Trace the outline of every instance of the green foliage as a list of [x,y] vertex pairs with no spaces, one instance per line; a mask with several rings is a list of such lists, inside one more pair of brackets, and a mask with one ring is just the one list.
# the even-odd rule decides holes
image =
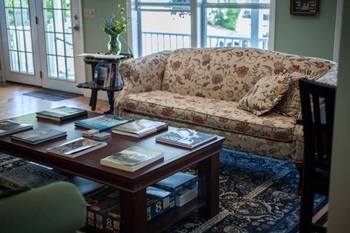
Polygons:
[[208,14],[212,16],[212,20],[208,21],[209,24],[223,27],[224,28],[231,30],[235,30],[236,28],[236,24],[238,16],[240,12],[240,9],[223,9],[217,8],[219,9],[214,9]]

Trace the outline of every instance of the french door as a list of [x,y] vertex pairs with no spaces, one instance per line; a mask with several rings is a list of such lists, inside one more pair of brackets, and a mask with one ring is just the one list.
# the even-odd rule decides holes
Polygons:
[[79,58],[75,58],[75,54],[82,53],[83,49],[81,10],[81,0],[1,0],[0,5],[1,15],[5,16],[1,21],[3,61],[4,66],[3,73],[6,80],[20,83],[33,85],[53,89],[77,93],[83,93],[80,89],[76,88],[76,84],[84,81],[84,64]]

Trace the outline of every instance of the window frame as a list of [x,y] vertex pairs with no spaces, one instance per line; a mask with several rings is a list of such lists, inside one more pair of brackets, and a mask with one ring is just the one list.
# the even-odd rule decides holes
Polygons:
[[[142,41],[141,24],[138,19],[141,19],[141,12],[140,8],[145,6],[149,7],[156,6],[162,7],[166,6],[189,7],[189,11],[191,14],[191,47],[206,47],[206,36],[207,38],[206,27],[206,9],[211,8],[231,8],[229,7],[239,8],[266,9],[270,9],[269,32],[268,47],[269,51],[274,49],[275,25],[276,4],[276,0],[270,0],[270,4],[266,3],[211,3],[204,0],[190,0],[190,3],[156,3],[152,2],[142,3],[137,0],[130,0],[130,4],[126,4],[127,8],[128,14],[132,20],[127,35],[129,44],[134,53],[134,57],[145,56],[142,52]],[[259,6],[270,6],[267,8],[263,8]],[[151,10],[155,12],[159,10]]]

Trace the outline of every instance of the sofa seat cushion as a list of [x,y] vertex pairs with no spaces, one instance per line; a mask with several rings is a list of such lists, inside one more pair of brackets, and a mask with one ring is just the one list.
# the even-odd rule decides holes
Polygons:
[[247,111],[238,108],[238,102],[229,101],[192,96],[182,95],[174,93],[162,91],[153,91],[142,93],[125,95],[120,107],[125,111],[132,112],[149,117],[160,118],[180,122],[184,122],[196,125],[208,127],[219,130],[236,132],[236,133],[281,141],[292,141],[293,133],[296,119],[285,116],[272,111],[262,116],[257,116]]

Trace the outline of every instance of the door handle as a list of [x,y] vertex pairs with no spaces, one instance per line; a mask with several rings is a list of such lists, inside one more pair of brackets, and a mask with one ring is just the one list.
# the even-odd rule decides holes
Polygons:
[[73,27],[73,28],[75,31],[79,31],[80,28],[78,24],[74,24]]

